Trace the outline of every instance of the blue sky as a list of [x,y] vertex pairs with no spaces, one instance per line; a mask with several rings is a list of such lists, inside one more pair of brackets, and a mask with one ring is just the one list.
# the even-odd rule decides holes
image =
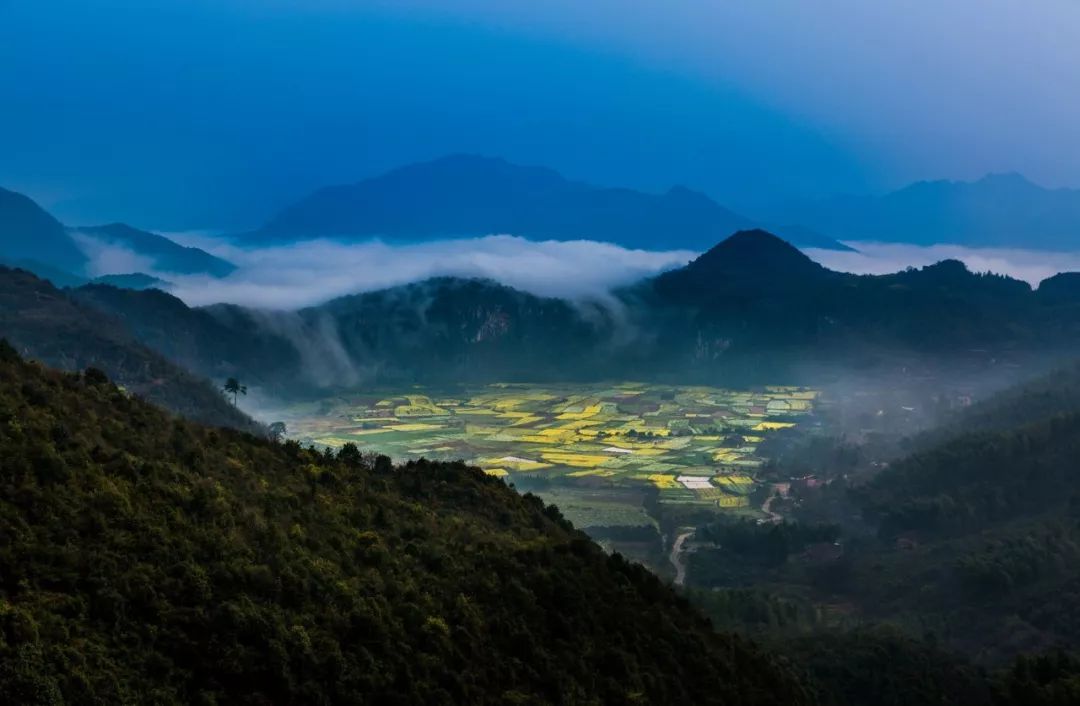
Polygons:
[[387,0],[0,0],[0,185],[27,192],[71,223],[120,220],[157,228],[248,227],[314,187],[359,179],[398,165],[454,152],[475,152],[551,166],[574,178],[654,190],[685,183],[743,211],[786,198],[889,189],[920,178],[973,178],[989,171],[1019,171],[1048,186],[1080,186],[1080,4],[1069,0],[942,0],[938,2],[807,0],[576,0]]

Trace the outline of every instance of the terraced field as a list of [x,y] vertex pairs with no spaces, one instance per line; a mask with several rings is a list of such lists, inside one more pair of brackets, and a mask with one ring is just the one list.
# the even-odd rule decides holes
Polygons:
[[280,412],[293,437],[304,443],[336,447],[349,443],[399,459],[418,457],[467,460],[493,475],[520,482],[542,478],[566,492],[588,489],[589,503],[563,503],[568,507],[596,508],[591,517],[570,517],[579,526],[606,524],[627,513],[596,500],[598,489],[629,491],[655,487],[661,504],[692,504],[723,510],[746,508],[756,483],[755,473],[764,461],[757,449],[767,436],[794,428],[812,412],[817,391],[799,388],[771,387],[753,391],[736,391],[705,387],[659,386],[628,382],[611,385],[545,385],[504,384],[446,392],[418,388],[382,394],[361,394],[297,406]]

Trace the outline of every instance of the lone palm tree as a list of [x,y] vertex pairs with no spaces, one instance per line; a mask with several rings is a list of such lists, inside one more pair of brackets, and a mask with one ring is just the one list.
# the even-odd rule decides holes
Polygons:
[[223,387],[224,392],[233,396],[234,407],[236,406],[238,401],[238,395],[247,395],[247,390],[246,386],[241,384],[238,379],[231,377],[226,380],[226,381]]

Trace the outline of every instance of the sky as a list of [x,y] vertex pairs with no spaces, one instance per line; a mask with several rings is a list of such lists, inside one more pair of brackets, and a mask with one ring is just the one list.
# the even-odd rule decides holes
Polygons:
[[988,172],[1017,171],[1046,186],[1080,186],[1080,3],[1073,0],[874,0],[545,0],[22,0],[0,0],[0,185],[25,192],[72,225],[122,220],[147,228],[250,228],[315,187],[358,180],[400,165],[462,151],[553,167],[571,178],[657,191],[682,183],[751,215],[773,202],[839,193],[879,192],[924,178],[972,179]]

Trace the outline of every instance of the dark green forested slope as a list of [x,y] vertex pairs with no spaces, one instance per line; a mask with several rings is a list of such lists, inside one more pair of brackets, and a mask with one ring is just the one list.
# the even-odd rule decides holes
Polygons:
[[328,703],[656,703],[799,704],[811,700],[789,668],[737,637],[718,635],[687,603],[642,568],[606,554],[534,497],[517,495],[500,482],[459,464],[415,463],[396,468],[347,448],[337,458],[171,417],[109,384],[99,373],[61,374],[21,361],[7,345],[0,346],[0,702],[25,704]]
[[74,300],[66,293],[28,272],[0,266],[0,337],[5,338],[24,355],[63,369],[76,370],[95,366],[138,395],[186,417],[207,423],[255,431],[259,428],[252,420],[228,403],[209,382],[175,365],[137,340],[127,327],[117,318]]
[[966,433],[981,431],[1001,431],[1044,420],[1055,415],[1080,412],[1080,362],[1074,362],[1056,368],[1050,373],[1003,390],[964,410],[943,427],[925,434],[917,445],[927,447]]
[[[1080,650],[1080,465],[1080,413],[1052,414],[1068,404],[1042,381],[1002,395],[1015,401],[1018,421],[1044,411],[1052,413],[1039,421],[1001,429],[1007,408],[996,403],[961,421],[981,430],[961,434],[896,461],[874,478],[845,489],[841,481],[805,499],[808,504],[846,495],[853,509],[861,513],[870,536],[842,536],[843,555],[825,562],[783,558],[778,563],[738,575],[711,561],[698,574],[718,585],[748,575],[842,609],[850,619],[892,621],[919,635],[928,634],[986,664],[999,664],[1018,655],[1058,646]],[[775,529],[757,538],[759,545],[772,540]]]

